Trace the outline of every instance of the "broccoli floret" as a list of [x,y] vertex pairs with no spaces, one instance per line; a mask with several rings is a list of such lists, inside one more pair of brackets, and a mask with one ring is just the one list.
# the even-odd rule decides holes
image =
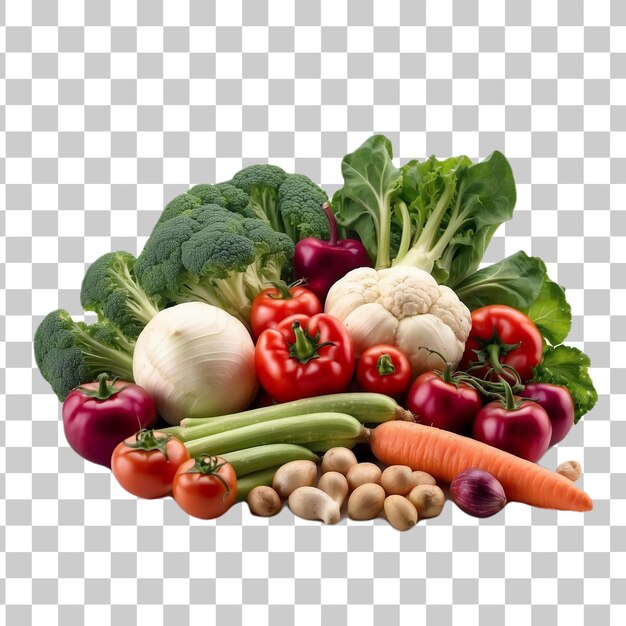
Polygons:
[[238,213],[246,217],[256,217],[256,212],[249,207],[248,195],[242,190],[229,183],[221,183],[216,185],[206,184],[199,184],[192,187],[186,192],[174,198],[166,205],[158,221],[157,226],[166,221],[180,215],[184,215],[201,206],[212,204],[221,206],[233,212]]
[[[220,200],[215,203],[233,212],[241,214],[242,216],[252,218],[257,217],[257,213],[249,203],[249,197],[246,192],[230,183],[216,183],[215,188],[219,190],[220,196]],[[206,204],[210,204],[208,201]]]
[[60,309],[48,314],[37,328],[34,337],[34,353],[37,366],[60,400],[64,399],[71,390],[83,383],[94,380],[103,372],[132,381],[132,355],[134,348],[134,343],[123,336],[116,327],[107,322],[100,322],[90,325],[74,321],[66,310]]
[[203,301],[223,308],[248,325],[251,300],[271,280],[278,280],[284,265],[290,262],[293,256],[293,242],[284,234],[275,232],[264,222],[257,219],[245,218],[218,205],[205,205],[166,221],[154,230],[137,261],[135,271],[140,284],[149,295],[157,295],[169,302]]
[[278,194],[279,188],[288,175],[281,167],[269,164],[256,164],[247,167],[236,173],[230,182],[234,186],[244,191],[249,197],[249,205],[259,219],[266,220],[275,231],[284,232],[283,225],[278,206]]
[[202,225],[187,214],[183,214],[157,225],[150,236],[137,260],[135,267],[135,274],[142,288],[151,296],[161,296],[165,302],[172,302],[186,271],[182,263],[182,246]]
[[83,279],[80,296],[82,306],[86,310],[96,312],[100,321],[109,320],[119,327],[126,336],[135,339],[144,327],[156,314],[160,308],[158,299],[148,296],[138,284],[134,274],[135,258],[132,254],[120,251],[104,254],[91,264]]
[[327,240],[330,236],[330,232],[328,220],[321,207],[328,198],[326,193],[317,185],[306,176],[301,174],[292,174],[287,176],[279,188],[278,203],[284,227],[283,230],[296,242],[306,237],[314,237]]

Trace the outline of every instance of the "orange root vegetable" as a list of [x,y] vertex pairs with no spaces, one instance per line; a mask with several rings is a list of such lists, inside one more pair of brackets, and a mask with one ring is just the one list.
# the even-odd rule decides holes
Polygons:
[[451,483],[457,474],[469,468],[478,468],[493,474],[502,485],[509,501],[516,501],[538,507],[574,511],[590,511],[593,506],[591,498],[564,476],[518,457],[473,439],[440,429],[409,422],[394,421],[379,425],[371,431],[369,442],[373,453],[378,460],[387,465],[407,465],[413,469],[427,472],[442,482]]

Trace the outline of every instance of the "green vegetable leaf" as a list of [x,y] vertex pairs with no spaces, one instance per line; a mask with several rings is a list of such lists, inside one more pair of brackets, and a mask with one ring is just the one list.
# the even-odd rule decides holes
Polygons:
[[546,276],[538,296],[531,306],[523,310],[534,322],[546,341],[553,345],[557,345],[563,342],[568,336],[571,326],[571,307],[566,299],[564,289],[556,283],[551,280]]
[[432,274],[439,283],[445,284],[454,289],[467,277],[476,271],[495,232],[501,224],[511,218],[516,199],[515,183],[510,165],[502,153],[495,150],[488,158],[475,164],[465,156],[454,157],[439,162],[434,156],[423,162],[409,162],[402,168],[403,178],[402,198],[408,203],[412,223],[415,227],[411,247],[403,254],[399,253],[393,264],[416,266]]
[[538,257],[529,257],[524,251],[520,251],[498,262],[481,269],[464,279],[455,289],[458,296],[470,310],[491,304],[503,304],[522,310],[530,308],[540,295],[545,277],[545,265]]
[[390,258],[390,227],[393,208],[393,202],[400,193],[402,181],[402,173],[392,163],[392,144],[384,135],[373,135],[352,153],[346,155],[342,162],[342,170],[344,185],[333,199],[333,208],[338,223],[357,232],[377,268],[389,267],[391,263]]
[[598,397],[588,370],[590,363],[589,357],[577,348],[563,345],[548,347],[544,352],[541,363],[533,371],[533,381],[561,385],[566,387],[570,392],[574,401],[575,409],[575,424],[579,421],[582,416],[593,408],[597,402]]

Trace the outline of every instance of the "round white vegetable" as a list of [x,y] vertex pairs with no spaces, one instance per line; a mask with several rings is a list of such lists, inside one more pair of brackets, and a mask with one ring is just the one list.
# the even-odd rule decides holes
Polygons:
[[191,302],[177,305],[160,311],[146,326],[138,337],[133,358],[133,374],[136,383],[146,389],[156,401],[158,412],[169,424],[176,425],[185,417],[217,416],[246,409],[253,399],[258,387],[254,364],[254,344],[244,325],[230,314],[215,306],[198,302]]
[[330,288],[325,305],[325,312],[338,318],[344,323],[353,341],[357,358],[367,348],[377,344],[394,344],[405,353],[410,362],[413,377],[429,370],[443,367],[442,358],[421,347],[437,351],[448,361],[457,365],[463,355],[465,342],[471,329],[470,311],[459,299],[451,288],[439,285],[429,273],[415,267],[398,265],[388,269],[377,270],[365,267],[352,270]]

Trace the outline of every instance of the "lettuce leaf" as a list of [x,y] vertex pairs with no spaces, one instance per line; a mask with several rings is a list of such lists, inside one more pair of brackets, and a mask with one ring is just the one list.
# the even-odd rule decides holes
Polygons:
[[583,415],[591,410],[597,404],[598,396],[588,371],[590,360],[588,356],[575,347],[563,345],[546,348],[541,362],[533,371],[533,381],[561,385],[566,387],[570,392],[574,401],[575,409],[575,423],[577,423]]
[[546,341],[555,346],[562,343],[567,337],[571,328],[571,307],[566,299],[564,289],[550,279],[546,275],[539,293],[532,305],[526,309],[522,309],[533,321]]

